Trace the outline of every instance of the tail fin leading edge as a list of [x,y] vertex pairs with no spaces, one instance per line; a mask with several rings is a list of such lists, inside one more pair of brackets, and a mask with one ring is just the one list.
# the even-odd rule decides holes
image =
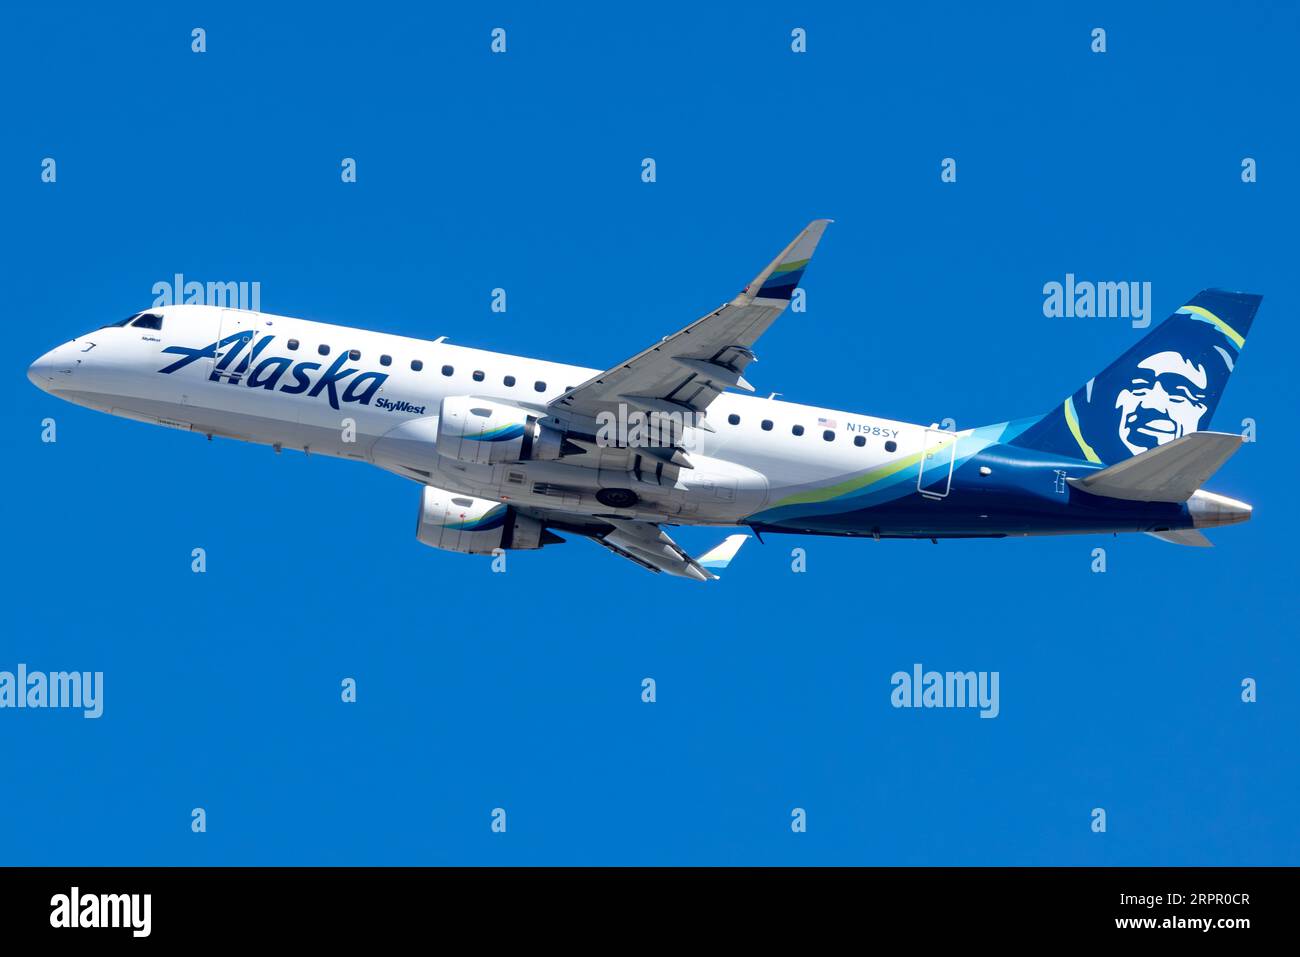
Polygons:
[[1105,369],[1012,440],[1013,445],[1064,455],[1099,464],[1115,463],[1209,427],[1223,391],[1232,372],[1262,299],[1259,295],[1211,289],[1199,293]]

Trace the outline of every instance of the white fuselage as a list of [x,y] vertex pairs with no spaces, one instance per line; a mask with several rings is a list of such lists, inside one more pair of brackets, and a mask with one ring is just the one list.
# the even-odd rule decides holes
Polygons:
[[[432,486],[521,505],[588,514],[610,512],[593,498],[599,488],[632,486],[639,494],[638,506],[620,511],[631,517],[696,524],[733,524],[781,499],[789,490],[856,474],[917,453],[929,439],[924,427],[864,415],[724,392],[709,408],[707,420],[714,430],[689,429],[691,468],[669,483],[650,474],[630,478],[624,454],[598,450],[571,459],[474,466],[440,456],[433,442],[440,402],[446,397],[470,395],[516,405],[545,416],[547,403],[598,374],[599,370],[281,316],[195,305],[150,309],[164,317],[160,330],[108,326],[62,345],[37,361],[28,374],[40,387],[70,401],[125,417],[195,432],[367,462]],[[186,355],[243,332],[251,335],[237,360],[220,370],[225,348],[197,358]],[[341,355],[348,357],[328,384],[321,381]]]

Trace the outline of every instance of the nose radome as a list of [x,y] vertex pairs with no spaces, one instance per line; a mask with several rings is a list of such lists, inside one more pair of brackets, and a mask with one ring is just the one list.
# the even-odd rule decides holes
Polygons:
[[45,391],[63,387],[62,383],[67,381],[78,364],[74,356],[72,348],[73,343],[67,343],[49,351],[32,363],[28,370],[28,378],[39,388]]
[[27,372],[29,380],[35,385],[43,390],[48,390],[54,378],[54,371],[55,363],[52,352],[48,352],[32,363]]

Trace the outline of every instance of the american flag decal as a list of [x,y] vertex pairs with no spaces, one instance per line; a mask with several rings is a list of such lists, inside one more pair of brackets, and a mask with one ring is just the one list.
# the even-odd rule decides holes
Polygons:
[[818,417],[818,425],[821,427],[835,429],[837,426],[836,420],[832,419],[822,418]]

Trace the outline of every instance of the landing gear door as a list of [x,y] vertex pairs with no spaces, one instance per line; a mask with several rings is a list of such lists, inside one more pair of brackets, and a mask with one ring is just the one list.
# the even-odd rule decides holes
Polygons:
[[922,496],[936,500],[945,498],[950,492],[958,436],[952,432],[932,427],[925,430],[921,460],[919,464],[917,489]]
[[247,372],[257,330],[255,323],[256,314],[240,310],[222,309],[220,313],[220,324],[216,353],[210,360],[210,381],[220,381],[239,382]]

